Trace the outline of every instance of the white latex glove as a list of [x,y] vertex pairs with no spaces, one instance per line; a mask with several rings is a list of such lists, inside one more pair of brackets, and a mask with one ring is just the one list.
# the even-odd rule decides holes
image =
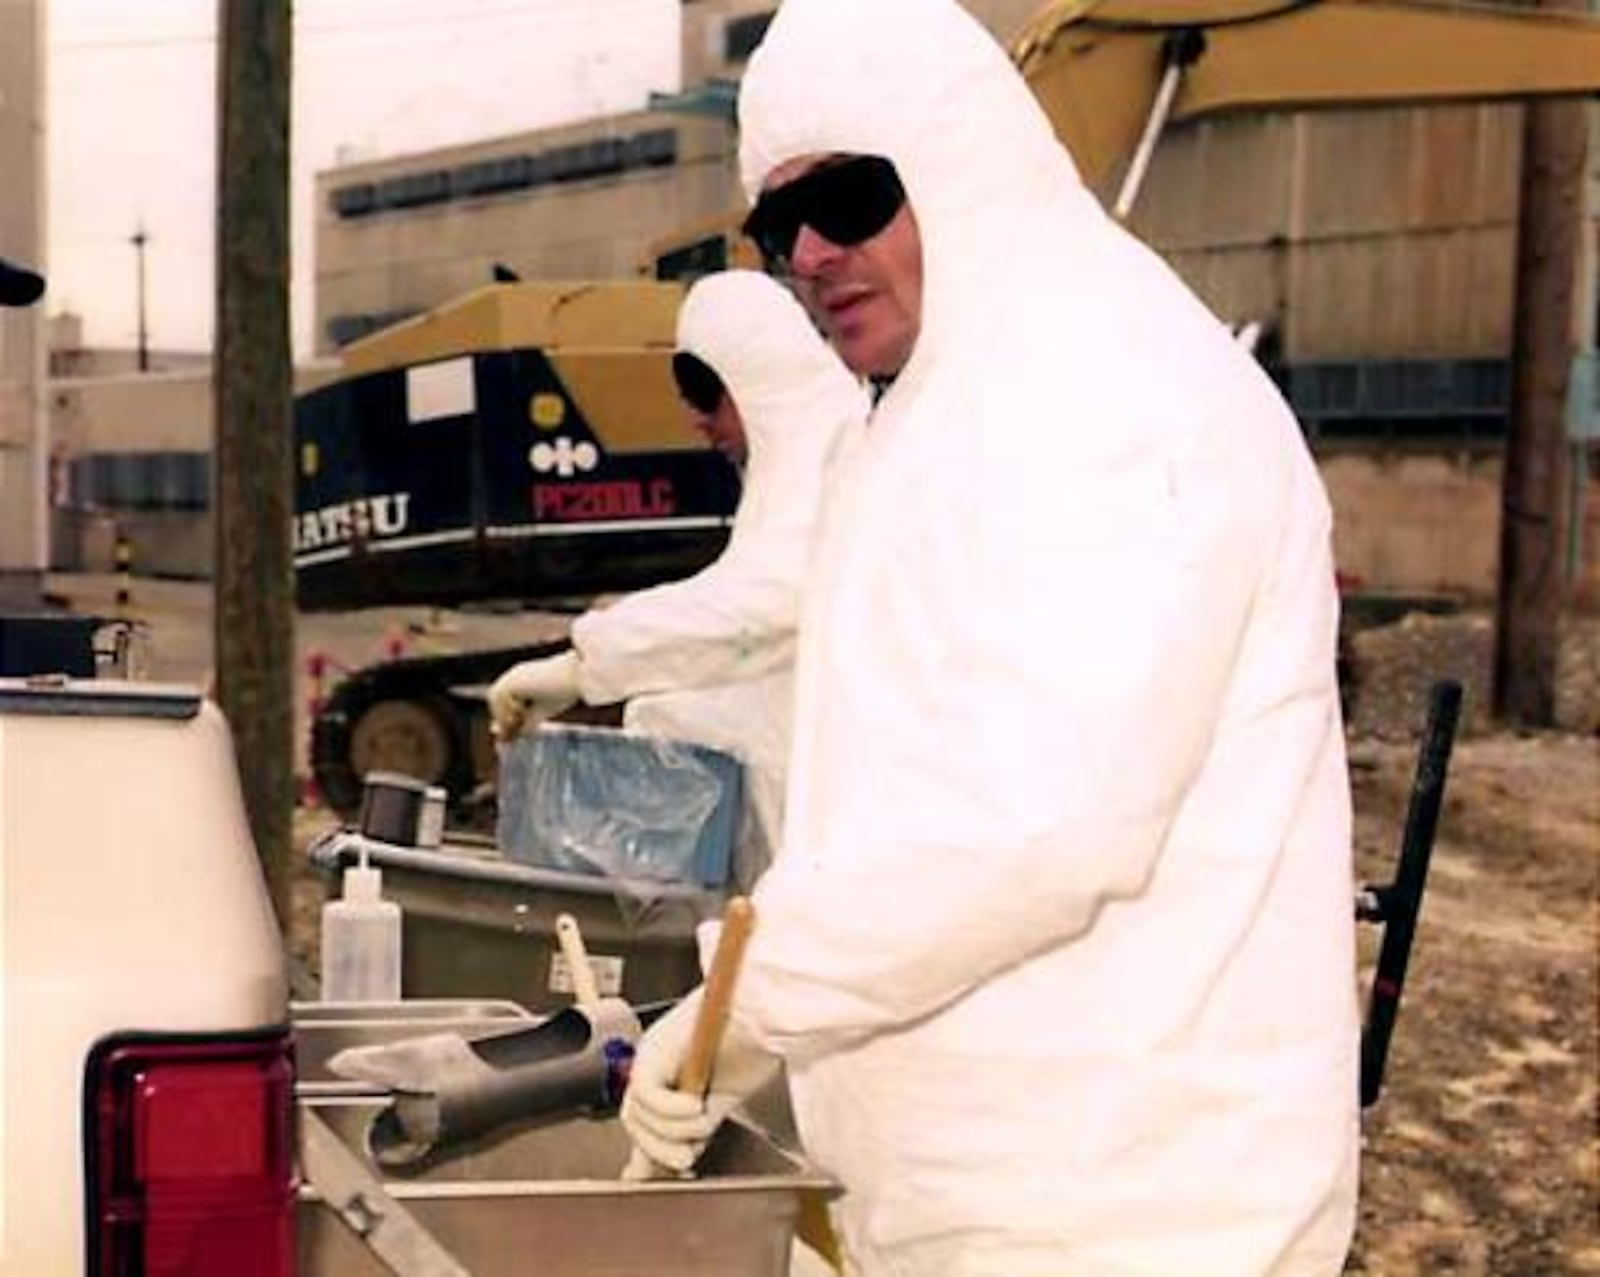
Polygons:
[[662,1173],[688,1173],[728,1114],[777,1076],[781,1061],[742,1036],[735,1021],[729,1020],[713,1065],[709,1093],[704,1097],[679,1092],[673,1084],[683,1064],[704,989],[697,989],[648,1029],[639,1042],[621,1109],[621,1119],[635,1147],[633,1156],[623,1174],[626,1179],[644,1179]]
[[509,741],[543,721],[567,710],[579,702],[579,659],[575,650],[520,663],[499,676],[489,688],[488,701],[493,733],[500,741]]

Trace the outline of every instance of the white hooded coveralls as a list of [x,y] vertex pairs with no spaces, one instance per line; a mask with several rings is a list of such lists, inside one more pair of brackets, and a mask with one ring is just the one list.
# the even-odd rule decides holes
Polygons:
[[952,0],[786,0],[749,65],[740,98],[742,179],[752,199],[774,166],[800,155],[867,152],[895,162],[920,229],[924,268],[922,328],[909,363],[835,461],[800,633],[788,813],[779,857],[756,891],[757,923],[734,1003],[736,1027],[786,1059],[806,1151],[847,1188],[836,1216],[855,1271],[872,1274],[1208,1277],[1338,1273],[1353,1229],[1358,1141],[1358,1038],[1349,800],[1334,664],[1337,613],[1327,499],[1293,417],[1261,371],[1162,262],[1104,215],[1001,50]]
[[740,412],[749,449],[729,542],[718,559],[691,578],[630,594],[609,606],[589,611],[573,624],[582,699],[594,705],[630,699],[625,722],[630,728],[722,748],[745,762],[748,809],[754,817],[754,848],[744,839],[738,876],[748,881],[764,864],[763,848],[776,843],[788,752],[794,644],[799,594],[817,517],[826,455],[845,426],[862,422],[868,410],[867,393],[823,341],[789,291],[758,272],[738,270],[704,277],[691,286],[678,315],[676,348],[693,354],[717,373]]

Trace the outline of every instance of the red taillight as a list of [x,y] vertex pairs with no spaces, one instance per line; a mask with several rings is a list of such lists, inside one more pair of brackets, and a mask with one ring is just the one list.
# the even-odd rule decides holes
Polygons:
[[224,1037],[123,1036],[99,1044],[88,1063],[86,1098],[88,1272],[98,1277],[292,1277],[295,1268],[293,1118],[294,1070],[290,1034],[285,1031]]

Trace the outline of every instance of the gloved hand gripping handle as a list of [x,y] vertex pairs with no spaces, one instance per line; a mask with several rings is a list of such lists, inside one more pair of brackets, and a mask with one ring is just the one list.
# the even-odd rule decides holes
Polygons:
[[[705,1103],[713,1080],[715,1065],[729,1017],[734,986],[754,921],[754,907],[748,899],[736,896],[727,903],[716,947],[680,1063],[671,1082],[671,1089]],[[691,1172],[678,1172],[657,1164],[641,1147],[635,1146],[622,1173],[622,1179],[639,1181]]]

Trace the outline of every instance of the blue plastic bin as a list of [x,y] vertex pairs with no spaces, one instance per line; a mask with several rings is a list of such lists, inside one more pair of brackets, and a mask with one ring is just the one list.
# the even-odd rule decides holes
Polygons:
[[502,852],[516,861],[542,868],[602,875],[621,880],[691,883],[714,890],[728,884],[743,800],[742,766],[735,758],[713,748],[605,727],[544,723],[538,730],[515,741],[502,755],[499,771],[497,837]]

